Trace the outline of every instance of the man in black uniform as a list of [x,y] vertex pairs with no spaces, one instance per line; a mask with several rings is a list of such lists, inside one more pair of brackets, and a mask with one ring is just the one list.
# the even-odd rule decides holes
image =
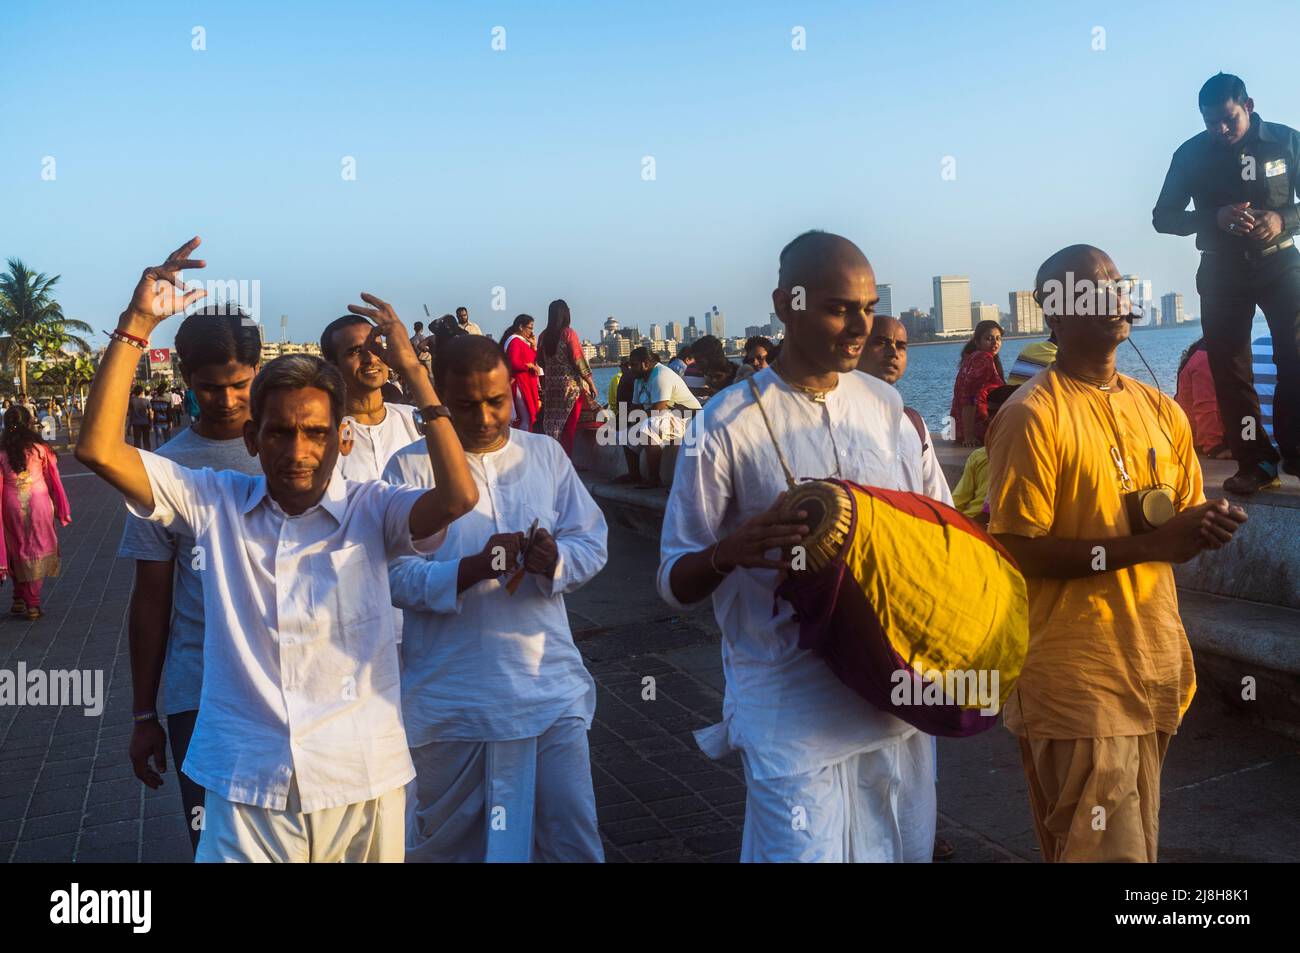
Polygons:
[[[1278,460],[1287,473],[1300,475],[1300,256],[1294,237],[1300,230],[1300,207],[1294,201],[1300,157],[1300,133],[1284,125],[1261,121],[1240,77],[1219,73],[1204,84],[1197,99],[1206,128],[1176,150],[1152,216],[1156,231],[1178,235],[1196,234],[1196,247],[1203,253],[1195,282],[1201,299],[1202,325],[1226,439],[1238,464],[1238,472],[1223,484],[1226,491],[1244,495],[1278,484]],[[1251,369],[1251,325],[1257,305],[1263,310],[1271,333],[1277,373],[1274,414],[1275,451],[1260,423],[1260,407]],[[1186,211],[1189,198],[1195,208]]]

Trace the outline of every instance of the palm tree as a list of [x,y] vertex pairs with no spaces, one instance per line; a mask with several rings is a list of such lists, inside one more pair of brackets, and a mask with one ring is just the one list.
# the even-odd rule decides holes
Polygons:
[[27,364],[34,354],[44,357],[55,357],[71,346],[84,355],[90,353],[90,344],[80,335],[93,333],[93,328],[83,322],[66,318],[51,291],[61,276],[50,277],[27,269],[19,259],[8,259],[8,272],[0,274],[0,349],[7,363],[17,363],[20,380],[20,393],[27,393]]

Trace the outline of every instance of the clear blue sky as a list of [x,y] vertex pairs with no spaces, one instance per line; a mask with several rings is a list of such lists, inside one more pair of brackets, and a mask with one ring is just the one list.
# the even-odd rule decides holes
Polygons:
[[[1219,3],[606,3],[41,3],[6,0],[0,43],[0,90],[8,115],[0,145],[0,254],[62,277],[61,297],[68,315],[110,328],[141,268],[198,232],[211,278],[259,279],[269,337],[287,312],[291,339],[310,340],[363,289],[388,297],[408,322],[463,305],[491,332],[520,310],[542,317],[552,297],[568,299],[580,334],[592,337],[607,314],[642,327],[721,307],[733,332],[766,319],[780,246],[807,227],[838,231],[860,243],[900,308],[931,305],[931,275],[970,274],[973,297],[1007,307],[1007,291],[1027,285],[1040,260],[1061,245],[1084,240],[1110,250],[1122,270],[1153,278],[1156,294],[1178,289],[1195,314],[1193,241],[1154,234],[1149,214],[1174,147],[1201,129],[1194,99],[1200,83],[1219,68],[1242,75],[1263,117],[1300,126],[1300,87],[1283,38],[1297,35],[1300,6],[1262,1],[1244,9]],[[506,287],[506,313],[490,311],[492,287]],[[806,27],[807,51],[791,50],[791,27]],[[657,180],[642,181],[642,155],[655,156]],[[191,50],[192,27],[206,29],[206,52]],[[506,28],[506,51],[491,50],[493,26]],[[356,157],[356,181],[341,178],[343,156]],[[956,157],[956,181],[940,177],[944,156]],[[41,180],[43,157],[56,159],[56,180]],[[1105,51],[1092,50],[1093,27],[1105,28]]]

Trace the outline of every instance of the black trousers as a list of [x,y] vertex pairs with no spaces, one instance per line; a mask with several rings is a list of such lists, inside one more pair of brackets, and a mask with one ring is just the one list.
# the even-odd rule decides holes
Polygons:
[[[1278,461],[1279,452],[1284,459],[1300,458],[1300,251],[1293,246],[1255,262],[1219,254],[1203,253],[1196,280],[1201,302],[1202,327],[1226,441],[1239,465]],[[1271,333],[1273,356],[1277,369],[1277,383],[1273,405],[1275,450],[1260,422],[1260,404],[1254,385],[1251,354],[1251,326],[1257,306],[1263,311]]]
[[198,710],[167,715],[167,727],[175,774],[178,779],[192,850],[196,852],[201,832],[201,824],[196,823],[196,808],[203,808],[205,799],[205,789],[181,770],[195,728]]

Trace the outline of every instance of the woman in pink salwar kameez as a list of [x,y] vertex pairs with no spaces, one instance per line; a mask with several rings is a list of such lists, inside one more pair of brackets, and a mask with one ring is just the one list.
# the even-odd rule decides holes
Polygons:
[[66,526],[70,521],[70,507],[58,472],[56,455],[44,442],[34,428],[32,414],[23,406],[13,406],[4,414],[4,433],[0,441],[0,476],[3,480],[3,489],[0,493],[0,522],[4,526],[0,538],[0,579],[10,576],[14,578],[15,592],[11,613],[33,620],[41,618],[40,595],[44,577],[58,575],[60,567],[59,545],[54,521]]

